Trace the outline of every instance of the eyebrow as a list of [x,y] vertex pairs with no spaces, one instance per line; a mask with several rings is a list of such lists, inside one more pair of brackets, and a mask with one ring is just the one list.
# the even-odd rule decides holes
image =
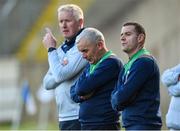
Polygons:
[[120,34],[122,36],[124,34],[132,34],[132,32],[128,31]]

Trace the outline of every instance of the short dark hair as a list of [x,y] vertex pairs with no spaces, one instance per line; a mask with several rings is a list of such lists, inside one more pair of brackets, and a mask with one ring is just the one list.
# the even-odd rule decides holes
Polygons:
[[132,22],[127,22],[123,24],[123,26],[127,26],[131,25],[135,27],[135,31],[139,34],[141,34],[141,33],[145,35],[146,36],[145,30],[142,25],[138,24],[140,23]]

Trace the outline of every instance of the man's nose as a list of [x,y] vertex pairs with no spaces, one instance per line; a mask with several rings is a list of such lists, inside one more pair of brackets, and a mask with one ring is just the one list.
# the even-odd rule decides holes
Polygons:
[[125,40],[125,36],[123,35],[121,35],[120,40],[123,40],[121,41]]
[[63,28],[66,28],[67,27],[66,22],[63,22],[59,25]]
[[87,56],[84,52],[82,55],[83,55],[83,59],[84,57],[86,60]]

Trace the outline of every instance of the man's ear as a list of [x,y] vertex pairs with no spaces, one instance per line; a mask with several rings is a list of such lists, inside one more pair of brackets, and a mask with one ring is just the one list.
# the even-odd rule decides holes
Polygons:
[[145,35],[141,33],[141,34],[138,35],[138,43],[144,43],[145,37]]
[[104,48],[103,47],[103,41],[100,41],[97,43],[97,47],[100,49]]
[[79,19],[79,24],[80,28],[82,28],[84,23],[84,20],[83,19]]

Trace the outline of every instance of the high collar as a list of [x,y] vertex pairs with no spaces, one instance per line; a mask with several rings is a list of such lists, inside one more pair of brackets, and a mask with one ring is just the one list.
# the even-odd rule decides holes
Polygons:
[[65,40],[64,44],[61,46],[62,49],[65,53],[74,46],[76,38],[84,29],[83,27],[81,30],[80,28],[80,31],[75,35],[77,36],[75,36],[69,41]]
[[68,46],[69,46],[75,43],[76,37],[85,29],[83,28],[81,29],[80,29],[76,35],[70,40],[69,41],[65,40],[65,44]]

